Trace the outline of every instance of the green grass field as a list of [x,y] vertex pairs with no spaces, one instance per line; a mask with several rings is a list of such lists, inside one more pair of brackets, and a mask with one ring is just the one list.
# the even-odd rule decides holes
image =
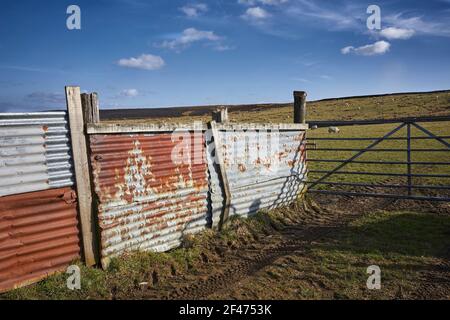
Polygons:
[[[429,94],[405,95],[365,98],[338,99],[327,101],[311,102],[307,103],[307,117],[308,121],[323,120],[353,120],[376,119],[389,119],[403,117],[450,115],[450,91],[436,94]],[[292,122],[293,107],[291,103],[287,105],[281,105],[277,108],[271,108],[267,110],[262,109],[254,112],[244,112],[242,111],[230,113],[230,120],[238,122]]]

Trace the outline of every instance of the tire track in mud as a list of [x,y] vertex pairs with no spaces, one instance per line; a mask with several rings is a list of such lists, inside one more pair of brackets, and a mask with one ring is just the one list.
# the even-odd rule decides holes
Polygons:
[[[249,250],[245,247],[239,248],[239,251],[228,257],[217,266],[219,270],[203,279],[198,279],[193,283],[187,284],[171,290],[168,294],[162,297],[163,299],[176,300],[190,299],[197,300],[205,299],[212,295],[234,287],[240,281],[244,280],[266,267],[271,265],[279,258],[290,255],[300,255],[307,252],[307,247],[314,242],[347,225],[358,218],[368,210],[373,210],[373,207],[382,208],[386,207],[392,204],[396,200],[388,199],[381,201],[379,199],[374,201],[363,208],[364,212],[358,211],[348,213],[319,207],[314,203],[309,203],[310,209],[304,203],[304,211],[306,214],[299,217],[300,221],[295,225],[285,226],[281,232],[275,236],[280,243],[273,245],[273,238],[264,240],[257,244],[258,248]],[[207,268],[207,270],[214,270],[214,268]],[[259,250],[256,255],[253,253],[257,250]],[[248,256],[243,257],[244,253]]]
[[[450,261],[447,257],[438,264],[433,266],[428,270],[423,273],[420,286],[413,295],[413,299],[432,300],[446,300],[450,299]],[[404,297],[400,296],[399,298],[403,299]]]

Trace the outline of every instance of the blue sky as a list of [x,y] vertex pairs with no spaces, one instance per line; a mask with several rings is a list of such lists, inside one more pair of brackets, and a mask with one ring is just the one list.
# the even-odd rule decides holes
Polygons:
[[[140,107],[155,107],[216,104],[236,104],[292,101],[292,90],[307,90],[311,99],[377,93],[450,89],[450,0],[366,1],[334,0],[226,0],[208,1],[170,0],[79,0],[65,1],[3,0],[0,15],[0,112],[64,109],[64,85],[79,85],[83,91],[97,91],[100,96],[101,108]],[[367,30],[367,6],[374,4],[381,8],[381,30]],[[73,4],[81,8],[81,30],[67,30],[67,7]]]

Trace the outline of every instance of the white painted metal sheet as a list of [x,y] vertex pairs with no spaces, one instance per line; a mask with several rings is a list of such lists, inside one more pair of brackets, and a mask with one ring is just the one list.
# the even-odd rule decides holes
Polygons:
[[70,186],[74,184],[70,151],[69,135],[66,112],[44,112],[40,113],[12,113],[0,114],[0,196],[3,196]]

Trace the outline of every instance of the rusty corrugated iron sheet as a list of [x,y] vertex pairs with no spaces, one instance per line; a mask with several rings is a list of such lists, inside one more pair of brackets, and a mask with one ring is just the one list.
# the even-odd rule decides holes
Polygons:
[[0,197],[0,292],[7,291],[39,280],[52,273],[63,270],[73,261],[80,257],[80,248],[75,191],[70,188],[61,188],[10,196]]
[[66,112],[43,112],[41,113],[14,113],[0,114],[0,196],[10,195],[49,189],[73,186],[73,175],[68,127]]
[[[107,265],[111,257],[117,256],[125,252],[138,250],[165,251],[178,246],[181,242],[183,235],[204,229],[208,222],[207,198],[208,192],[207,167],[204,155],[204,139],[201,135],[200,151],[192,146],[187,157],[192,161],[182,164],[174,163],[171,156],[176,144],[172,140],[172,135],[167,133],[130,135],[126,134],[94,135],[90,136],[91,160],[93,170],[95,189],[99,202],[99,222],[101,234],[101,254],[103,267]],[[194,157],[195,150],[203,155],[200,160]]]
[[[294,131],[238,130],[231,131],[219,131],[222,147],[222,155],[228,179],[231,196],[230,216],[236,215],[247,216],[263,209],[270,209],[287,205],[295,200],[305,187],[306,171],[305,131],[298,130]],[[207,139],[207,152],[209,171],[211,208],[213,225],[218,225],[224,201],[224,196],[218,167],[215,160],[215,143],[210,135]]]

